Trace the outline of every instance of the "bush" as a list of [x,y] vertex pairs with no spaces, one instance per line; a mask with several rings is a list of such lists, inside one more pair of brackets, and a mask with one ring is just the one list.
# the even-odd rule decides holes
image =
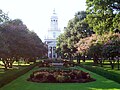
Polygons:
[[58,75],[56,78],[57,81],[60,82],[64,82],[65,80],[65,76],[61,75]]

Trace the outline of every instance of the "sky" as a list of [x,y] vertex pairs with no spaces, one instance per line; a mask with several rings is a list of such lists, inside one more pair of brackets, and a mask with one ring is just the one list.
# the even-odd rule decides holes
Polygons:
[[78,13],[76,12],[86,10],[85,1],[87,0],[0,0],[0,9],[4,10],[2,11],[9,14],[7,15],[12,19],[21,19],[26,26],[27,24],[28,29],[35,32],[40,37],[43,42],[44,40],[44,39],[49,27],[50,27],[50,18],[52,14],[54,9],[55,9],[56,12],[58,16],[58,27],[60,28],[61,32],[63,32],[63,28],[67,26],[68,21],[74,17],[75,13]]

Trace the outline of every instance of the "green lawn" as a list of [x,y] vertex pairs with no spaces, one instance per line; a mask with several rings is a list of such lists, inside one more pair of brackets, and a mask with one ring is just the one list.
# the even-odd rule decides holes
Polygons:
[[[101,69],[109,71],[115,73],[120,74],[120,70],[118,70],[118,69],[117,65],[118,67],[117,63],[115,63],[114,68],[115,69],[111,69],[111,65],[110,64],[109,66],[110,62],[106,60],[104,63],[103,67],[99,66],[101,65],[99,64],[96,66],[95,67],[101,68]],[[81,59],[81,65],[86,65],[93,66],[93,60],[86,60],[86,62],[83,62]]]
[[5,86],[1,88],[0,89],[1,90],[120,90],[120,84],[117,83],[113,81],[106,79],[105,78],[101,76],[91,72],[82,68],[78,67],[75,68],[78,68],[90,73],[92,77],[96,79],[96,81],[87,83],[38,83],[30,82],[26,81],[26,80],[33,71],[38,69],[39,68],[35,68],[22,76],[13,81]]
[[12,66],[14,67],[10,69],[9,68],[6,72],[3,67],[1,68],[0,66],[0,79],[4,78],[2,77],[7,77],[8,75],[12,75],[17,72],[26,68],[27,67],[29,66],[27,65],[22,65],[24,66],[19,66],[19,69],[18,66]]

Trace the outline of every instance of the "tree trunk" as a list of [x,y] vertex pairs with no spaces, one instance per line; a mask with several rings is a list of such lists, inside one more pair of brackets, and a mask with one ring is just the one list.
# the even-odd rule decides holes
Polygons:
[[8,66],[5,59],[3,60],[2,60],[4,64],[5,70],[8,70],[7,66]]
[[12,64],[14,63],[10,62],[9,64],[9,68],[12,68]]
[[94,65],[97,65],[98,63],[98,59],[95,55],[93,59]]
[[119,65],[119,58],[118,61],[118,70],[120,70]]
[[101,58],[99,58],[100,66],[103,67],[103,59]]
[[83,57],[83,62],[85,62],[85,54]]
[[5,65],[4,63],[5,71],[8,70],[6,63]]
[[110,60],[111,69],[114,69],[114,63]]
[[101,59],[100,62],[101,67],[103,67],[103,64]]
[[34,63],[36,63],[36,58],[33,58]]
[[9,68],[12,68],[14,60],[13,61],[10,57],[9,66]]
[[77,55],[77,63],[80,64],[80,57],[81,56]]
[[70,62],[71,60],[71,54],[69,54]]

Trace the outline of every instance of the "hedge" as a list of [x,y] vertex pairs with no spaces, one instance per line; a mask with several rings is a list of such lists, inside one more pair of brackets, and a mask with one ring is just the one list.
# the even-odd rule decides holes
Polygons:
[[100,75],[106,78],[114,81],[120,83],[120,74],[119,74],[105,70],[101,68],[94,66],[96,67],[84,65],[80,65],[80,67],[84,68],[90,71]]
[[36,63],[34,64],[33,64],[29,66],[24,69],[18,71],[10,75],[6,75],[8,76],[2,78],[1,80],[0,78],[0,88],[14,80],[27,72],[32,69],[38,64]]

